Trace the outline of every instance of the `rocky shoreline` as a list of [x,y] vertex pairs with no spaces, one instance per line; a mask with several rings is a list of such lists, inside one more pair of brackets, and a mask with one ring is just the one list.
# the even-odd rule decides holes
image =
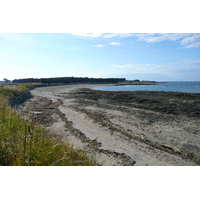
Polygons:
[[29,99],[33,97],[34,96],[32,96],[30,91],[26,91],[28,92],[25,92],[22,94],[18,96],[15,96],[11,98],[8,100],[8,104],[12,107],[16,107],[15,108],[19,106],[21,104],[25,102]]
[[55,86],[43,88],[37,88],[31,91],[33,97],[20,106],[19,111],[22,114],[31,110],[33,118],[54,133],[63,137],[63,141],[67,141],[74,145],[75,148],[81,148],[86,150],[89,156],[97,160],[98,164],[107,166],[114,165],[143,166],[147,165],[154,166],[177,166],[199,165],[200,161],[200,94],[177,93],[169,92],[148,92],[144,91],[128,92],[121,92],[99,91],[88,89],[90,87],[96,87],[96,85],[68,85],[63,86]]

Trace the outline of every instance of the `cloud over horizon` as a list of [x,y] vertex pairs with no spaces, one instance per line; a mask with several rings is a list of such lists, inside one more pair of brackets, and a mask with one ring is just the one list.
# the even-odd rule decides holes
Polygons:
[[112,67],[131,72],[138,73],[144,73],[148,72],[150,74],[159,72],[160,74],[177,73],[181,72],[183,70],[194,70],[198,72],[200,72],[200,60],[187,60],[185,61],[172,63],[158,64],[128,64],[118,65],[112,66]]

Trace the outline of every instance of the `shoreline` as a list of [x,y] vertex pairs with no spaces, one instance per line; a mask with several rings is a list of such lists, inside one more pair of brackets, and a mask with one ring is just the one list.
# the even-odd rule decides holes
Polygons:
[[[184,94],[169,92],[149,92],[145,91],[125,92],[116,92],[95,90],[91,90],[91,84],[82,84],[78,85],[69,85],[38,88],[30,91],[34,97],[19,107],[19,112],[22,114],[32,109],[31,113],[34,119],[42,124],[48,129],[54,133],[63,136],[63,141],[67,141],[75,145],[75,148],[86,150],[91,157],[94,157],[99,165],[113,166],[114,165],[143,166],[147,165],[154,166],[199,165],[200,161],[200,108],[199,95],[195,94]],[[102,86],[102,84],[92,84],[92,87]]]
[[[141,91],[146,92],[144,91],[155,92],[167,92],[182,93],[186,93],[191,94],[189,93],[196,94],[200,94],[200,89],[199,91],[200,85],[185,85],[167,84],[164,82],[157,82],[157,84],[128,84],[118,85],[120,84],[110,85],[115,87],[111,88],[113,87],[106,87],[106,86],[100,89],[99,90],[104,91],[113,91],[130,92]],[[94,87],[90,89],[98,90],[98,89],[98,87]],[[120,86],[134,86],[132,87],[125,87],[127,88],[120,87]],[[146,87],[140,87],[141,86],[148,86]],[[119,87],[119,88],[117,87],[115,86],[119,86]],[[136,87],[137,85],[138,87]]]
[[[128,83],[130,82],[124,83],[119,83],[115,85],[117,86],[120,85],[118,86],[125,85],[156,85],[162,82],[150,81],[137,81],[139,82],[135,81],[137,82],[132,82]],[[163,82],[161,83],[165,83],[167,82]]]

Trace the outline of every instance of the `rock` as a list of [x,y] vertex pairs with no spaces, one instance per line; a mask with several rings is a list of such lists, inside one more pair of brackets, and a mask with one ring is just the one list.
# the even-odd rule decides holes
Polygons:
[[28,100],[28,99],[32,97],[31,93],[29,92],[31,91],[28,91],[18,96],[13,97],[8,100],[8,102],[11,106],[12,107],[17,107],[21,104]]

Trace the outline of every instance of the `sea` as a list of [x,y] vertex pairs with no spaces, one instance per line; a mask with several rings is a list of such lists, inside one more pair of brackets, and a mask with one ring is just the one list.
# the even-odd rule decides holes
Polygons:
[[111,86],[107,86],[93,87],[92,89],[98,90],[109,91],[159,91],[172,92],[176,92],[195,93],[200,93],[200,81],[195,82],[189,81],[191,82],[162,82],[158,83],[155,85],[127,85]]

